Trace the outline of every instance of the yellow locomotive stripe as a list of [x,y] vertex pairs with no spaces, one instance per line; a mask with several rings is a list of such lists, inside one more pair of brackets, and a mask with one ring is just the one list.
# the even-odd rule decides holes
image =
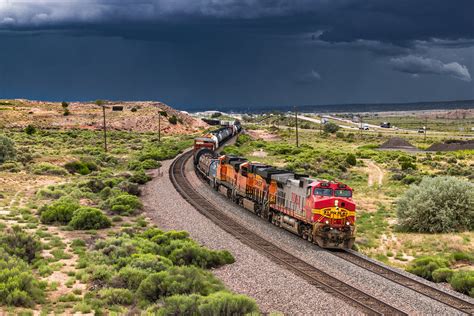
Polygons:
[[312,212],[314,214],[318,214],[331,219],[343,219],[347,217],[355,216],[357,212],[353,211],[350,211],[344,208],[334,207],[328,207],[330,208],[318,209],[313,209]]

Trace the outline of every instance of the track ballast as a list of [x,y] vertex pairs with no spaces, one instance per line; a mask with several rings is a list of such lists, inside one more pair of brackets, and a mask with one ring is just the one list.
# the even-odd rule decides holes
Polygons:
[[243,243],[262,254],[274,262],[284,267],[304,279],[310,284],[343,301],[369,315],[407,315],[406,313],[332,276],[296,257],[248,229],[218,209],[211,203],[194,189],[186,177],[185,167],[187,162],[192,156],[192,151],[183,154],[176,159],[172,164],[169,171],[171,181],[179,193],[194,207],[201,213],[227,232],[232,235]]

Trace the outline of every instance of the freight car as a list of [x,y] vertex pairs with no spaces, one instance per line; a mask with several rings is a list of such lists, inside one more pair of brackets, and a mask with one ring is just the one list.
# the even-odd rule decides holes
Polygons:
[[246,158],[225,155],[219,156],[211,149],[198,149],[195,153],[195,165],[198,172],[214,188],[239,205],[274,224],[324,248],[351,248],[355,240],[355,232],[356,206],[352,198],[352,189],[345,184],[338,182],[314,179],[304,175],[276,168],[265,164],[249,162]]
[[195,163],[197,163],[198,156],[197,155],[200,149],[206,149],[214,151],[224,143],[232,137],[239,133],[242,129],[240,121],[237,120],[229,122],[225,122],[226,124],[218,129],[209,132],[205,135],[203,137],[195,138],[194,143],[194,151]]

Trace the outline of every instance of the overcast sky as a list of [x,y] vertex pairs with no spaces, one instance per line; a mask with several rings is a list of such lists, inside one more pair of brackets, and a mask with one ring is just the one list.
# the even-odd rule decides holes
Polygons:
[[0,0],[0,98],[24,98],[48,100],[92,100],[100,98],[118,100],[160,100],[182,108],[189,106],[256,106],[380,102],[403,102],[427,100],[474,99],[474,0],[466,0],[254,0]]

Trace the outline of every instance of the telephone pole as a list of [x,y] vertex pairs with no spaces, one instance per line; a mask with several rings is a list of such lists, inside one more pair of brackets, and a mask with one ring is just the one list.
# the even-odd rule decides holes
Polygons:
[[295,119],[296,135],[296,146],[299,147],[299,143],[298,126],[298,119],[297,112],[297,108],[296,106],[294,107],[295,113]]
[[107,135],[106,118],[105,109],[105,105],[103,100],[96,100],[95,104],[102,107],[103,117],[103,127],[104,145],[104,149],[106,153],[108,151],[107,142]]
[[158,107],[158,142],[161,142],[161,111]]

